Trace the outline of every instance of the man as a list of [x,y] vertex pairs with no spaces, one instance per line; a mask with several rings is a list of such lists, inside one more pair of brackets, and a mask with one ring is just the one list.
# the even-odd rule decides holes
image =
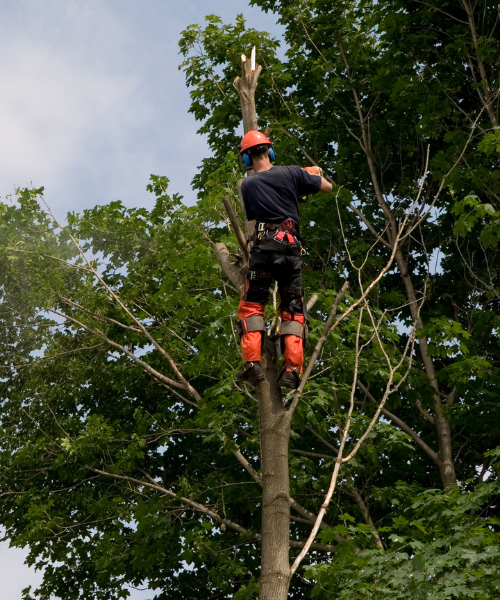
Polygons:
[[[242,182],[241,190],[248,220],[256,220],[254,242],[251,250],[245,288],[238,310],[238,327],[241,338],[241,347],[244,366],[237,374],[236,380],[256,383],[265,379],[260,363],[263,337],[265,330],[264,307],[269,298],[269,289],[273,280],[277,280],[280,299],[280,309],[281,323],[279,331],[281,339],[284,364],[278,380],[281,386],[295,389],[299,386],[303,363],[303,344],[305,336],[305,320],[302,287],[302,246],[299,229],[298,197],[320,191],[326,193],[332,191],[332,185],[319,174],[313,174],[297,166],[272,166],[275,157],[271,142],[262,132],[250,131],[243,137],[239,149],[240,155],[245,165],[253,167],[255,173]],[[311,171],[321,171],[312,166]]]

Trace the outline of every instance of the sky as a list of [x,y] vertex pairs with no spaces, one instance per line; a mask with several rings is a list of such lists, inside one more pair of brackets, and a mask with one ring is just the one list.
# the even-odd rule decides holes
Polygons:
[[179,66],[178,41],[181,31],[189,24],[202,22],[206,14],[216,13],[229,23],[240,11],[248,18],[249,25],[279,33],[273,17],[247,5],[246,0],[184,0],[180,2],[172,0],[89,0],[85,2],[48,0],[3,0],[0,7],[0,159],[0,195],[4,198],[17,186],[44,186],[47,200],[58,215],[120,198],[127,206],[150,205],[151,199],[145,189],[151,173],[165,175],[171,179],[171,190],[182,193],[188,202],[195,200],[190,183],[202,158],[208,155],[207,143],[196,132],[199,125],[188,112],[190,99]]
[[[231,23],[239,12],[244,14],[249,26],[269,31],[278,37],[282,33],[273,16],[249,6],[245,0],[99,0],[3,0],[0,4],[0,194],[1,202],[19,186],[45,187],[45,198],[58,218],[63,219],[68,211],[75,211],[120,199],[128,206],[152,207],[152,197],[145,189],[151,173],[170,177],[172,192],[180,192],[190,204],[196,199],[189,185],[202,159],[210,154],[205,139],[196,133],[199,125],[188,111],[190,99],[179,64],[178,43],[181,31],[189,24],[202,23],[206,14],[216,14]],[[41,580],[41,574],[23,564],[27,551],[10,547],[0,542],[1,600],[21,600],[21,590],[31,584],[36,586]],[[154,594],[132,590],[130,600],[145,600]]]

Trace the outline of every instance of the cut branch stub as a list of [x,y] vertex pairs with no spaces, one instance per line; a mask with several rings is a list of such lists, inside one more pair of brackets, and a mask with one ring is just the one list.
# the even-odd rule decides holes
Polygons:
[[231,256],[225,244],[221,242],[214,245],[214,253],[225,274],[240,294],[241,294],[245,283],[245,279],[242,270],[231,260]]
[[258,78],[262,70],[262,65],[256,65],[252,71],[252,61],[247,60],[246,56],[242,55],[241,61],[242,73],[242,77],[236,77],[233,85],[238,92],[242,111],[243,125],[245,134],[249,131],[258,129],[256,113],[255,96],[255,91],[257,86]]

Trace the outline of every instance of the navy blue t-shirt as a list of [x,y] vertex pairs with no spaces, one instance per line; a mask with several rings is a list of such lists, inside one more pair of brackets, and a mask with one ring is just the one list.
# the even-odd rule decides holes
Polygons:
[[266,171],[256,172],[242,182],[241,189],[248,220],[254,220],[267,223],[280,223],[290,217],[298,226],[299,222],[298,207],[298,197],[318,192],[321,186],[321,177],[317,175],[312,175],[298,166],[276,166]]

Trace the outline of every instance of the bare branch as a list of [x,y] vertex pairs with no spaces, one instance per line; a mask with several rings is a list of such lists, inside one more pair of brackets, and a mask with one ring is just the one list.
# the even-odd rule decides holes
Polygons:
[[205,506],[185,497],[178,497],[178,495],[157,482],[148,475],[148,481],[141,480],[128,476],[111,473],[102,470],[87,466],[88,470],[106,477],[129,482],[141,487],[145,487],[154,490],[174,499],[179,500],[184,504],[208,516],[217,522],[223,524],[240,533],[245,533],[248,531],[238,524],[220,516],[216,513]]
[[235,212],[230,200],[227,196],[223,196],[222,199],[225,208],[232,227],[238,242],[243,258],[245,265],[249,259],[248,249],[245,238],[242,231],[240,226]]
[[[339,452],[336,461],[329,488],[312,530],[304,547],[296,558],[291,567],[290,572],[293,575],[308,552],[309,545],[315,538],[318,532],[322,520],[330,503],[336,484],[338,475],[342,461],[343,452],[347,439],[352,414],[354,407],[354,399],[355,383],[357,379],[358,363],[356,359],[354,370],[354,382],[351,391],[350,404],[345,426],[344,425],[342,436],[340,442]],[[362,306],[360,316],[358,322],[356,337],[356,355],[358,358],[360,333],[363,308]]]
[[[118,295],[104,280],[89,260],[81,247],[71,232],[67,229],[70,238],[73,244],[86,263],[88,268],[92,271],[93,274],[114,300],[120,307],[136,324],[141,331],[149,341],[167,361],[186,391],[197,400],[202,399],[199,394],[189,383],[184,377],[173,360],[168,353],[156,340],[142,323],[128,308],[121,300]],[[60,228],[64,230],[55,217],[42,195],[42,199],[47,209],[49,214],[55,224]]]
[[305,386],[308,380],[322,348],[327,339],[334,318],[338,307],[346,294],[349,284],[345,282],[336,298],[328,318],[326,322],[321,336],[316,345],[306,368],[300,384],[294,397],[288,412],[290,420],[302,394]]
[[378,548],[384,550],[384,546],[371,517],[368,507],[363,500],[361,494],[358,489],[354,485],[354,481],[352,477],[348,475],[347,479],[350,485],[349,490],[355,500],[356,503],[361,510],[365,521],[370,528],[374,531],[375,542]]
[[289,451],[293,454],[301,455],[313,458],[316,458],[328,460],[335,460],[335,456],[327,455],[296,449],[292,449]]
[[318,296],[317,294],[313,294],[307,302],[307,310],[310,311],[318,300]]
[[89,333],[101,338],[105,343],[128,356],[131,360],[143,368],[148,373],[161,383],[180,389],[187,390],[184,384],[173,380],[165,376],[137,357],[128,349],[110,339],[103,333],[97,330],[91,328],[74,318],[66,314],[54,309],[49,309],[49,311],[62,317],[82,328]]
[[[170,497],[179,501],[193,509],[206,515],[216,522],[224,525],[236,531],[241,534],[247,534],[248,530],[226,518],[221,517],[216,513],[205,506],[188,498],[182,497],[179,498],[178,495],[157,482],[153,478],[146,474],[148,481],[138,479],[128,476],[111,473],[88,466],[85,466],[88,470],[97,474],[114,479],[129,482],[141,487],[145,487],[161,493],[166,496]],[[336,547],[332,545],[314,543],[309,547],[314,550],[329,552],[336,552]],[[294,540],[290,540],[289,545],[292,547],[303,548],[306,543]],[[261,536],[257,534],[253,536],[253,540],[260,540]]]
[[326,439],[313,429],[311,425],[306,425],[305,428],[309,431],[320,441],[337,455],[338,451],[336,447],[329,443]]

